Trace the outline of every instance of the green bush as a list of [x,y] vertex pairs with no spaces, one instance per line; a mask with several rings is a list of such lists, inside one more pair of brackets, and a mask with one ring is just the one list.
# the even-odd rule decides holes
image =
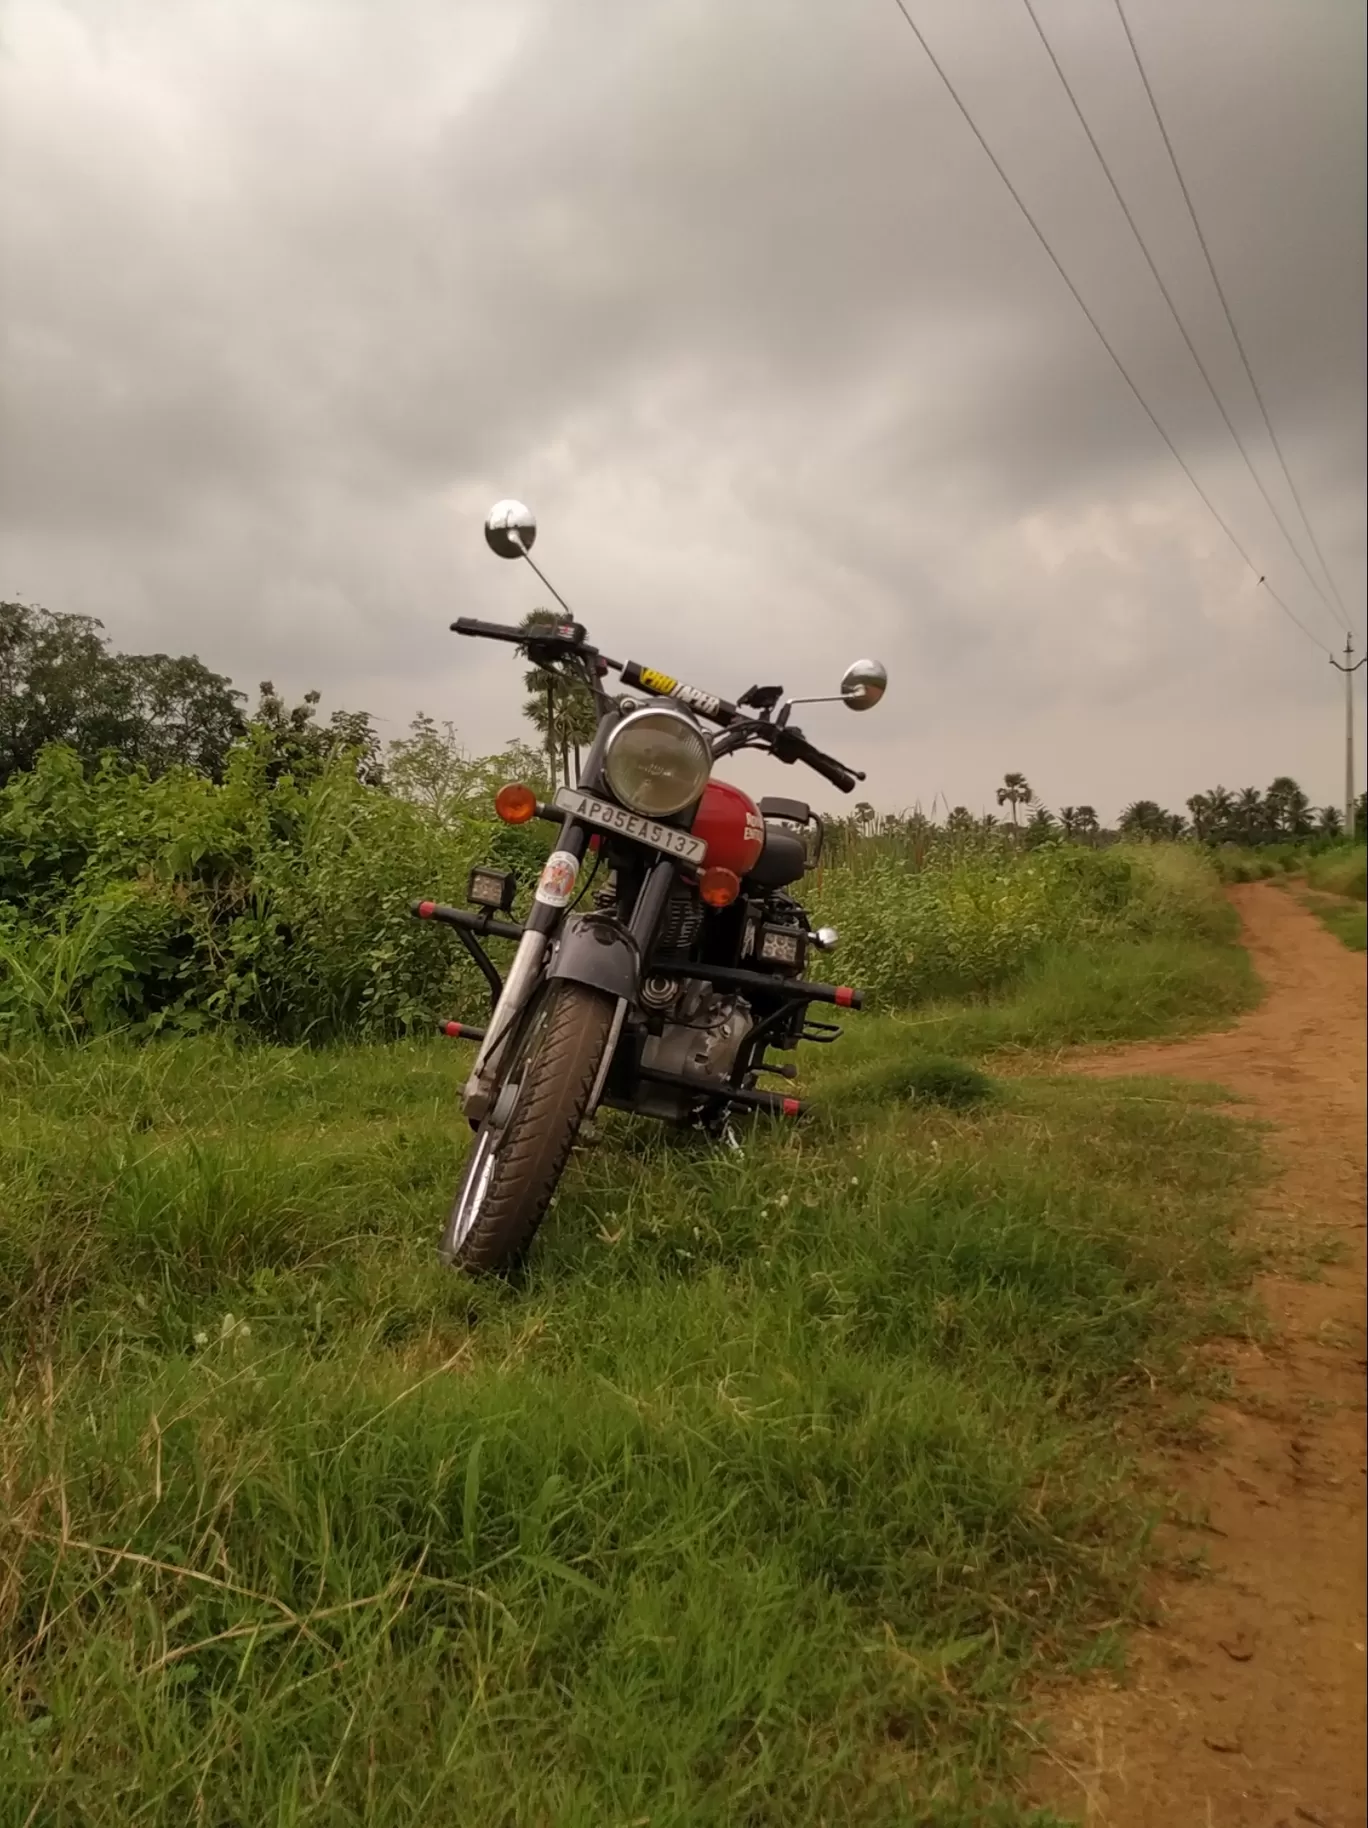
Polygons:
[[[120,1030],[139,1035],[220,1027],[286,1043],[421,1032],[440,1018],[482,1014],[487,987],[452,935],[411,920],[409,903],[425,895],[460,901],[472,862],[516,869],[524,898],[550,842],[549,827],[513,828],[463,809],[444,817],[361,781],[344,758],[303,784],[273,768],[265,741],[253,737],[234,750],[222,784],[174,769],[154,780],[108,763],[89,776],[73,751],[51,746],[34,769],[0,789],[0,1034],[43,1033],[74,1039]],[[989,990],[1014,979],[1044,953],[1106,937],[1221,936],[1229,917],[1207,854],[1182,845],[1137,844],[1092,851],[1056,842],[1021,851],[1004,839],[969,842],[934,835],[909,858],[885,847],[824,871],[808,885],[815,912],[842,930],[842,974],[885,1008]]]
[[143,1033],[225,1024],[277,1040],[399,1033],[481,1007],[484,982],[449,936],[413,921],[407,904],[424,894],[460,900],[471,863],[490,860],[533,877],[546,847],[546,829],[516,832],[492,819],[439,822],[421,808],[360,784],[344,761],[302,788],[289,776],[270,782],[264,750],[247,745],[235,752],[222,786],[180,770],[154,780],[107,765],[88,778],[72,751],[50,747],[35,770],[0,790],[0,1032],[27,1030],[77,1037],[119,1029]]
[[1020,855],[1006,846],[942,844],[929,849],[920,868],[886,857],[864,869],[825,871],[817,898],[818,912],[842,932],[843,974],[885,1008],[991,989],[1015,977],[1044,952],[1106,936],[1139,939],[1164,935],[1224,937],[1232,920],[1207,856],[1187,846],[1159,844],[1117,845],[1103,851],[1047,844]]

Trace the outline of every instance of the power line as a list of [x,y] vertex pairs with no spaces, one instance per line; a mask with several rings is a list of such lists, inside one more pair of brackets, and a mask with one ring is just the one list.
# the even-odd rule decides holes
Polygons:
[[1292,611],[1271,586],[1201,486],[1142,394],[1015,186],[998,159],[907,8],[904,0],[893,1],[982,149],[1142,410],[1199,496],[1251,573],[1290,619],[1320,651],[1328,655],[1330,651]]
[[1251,459],[1249,453],[1220,396],[1183,320],[1119,186],[1108,161],[1083,111],[1075,93],[1043,28],[1031,0],[1022,1],[1095,156],[1185,344],[1226,427],[1240,452],[1246,466],[1314,593],[1333,618],[1336,611],[1307,564]]
[[1137,69],[1229,329],[1273,449],[1312,546],[1338,605],[1345,626],[1349,628],[1349,616],[1336,580],[1327,562],[1283,453],[1215,267],[1208,245],[1121,0],[1114,0]]

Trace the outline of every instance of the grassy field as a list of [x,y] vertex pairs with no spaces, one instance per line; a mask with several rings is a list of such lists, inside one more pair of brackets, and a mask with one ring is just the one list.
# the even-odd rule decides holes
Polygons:
[[1350,949],[1360,952],[1368,951],[1368,910],[1364,907],[1368,889],[1365,862],[1368,854],[1363,846],[1345,848],[1310,860],[1305,868],[1309,892],[1303,898],[1305,904],[1331,933]]
[[483,1828],[804,1828],[804,1824],[1018,1824],[1010,1783],[1038,1673],[1114,1659],[1144,1561],[1151,1512],[1127,1448],[1189,1382],[1193,1342],[1233,1321],[1243,1272],[1226,1227],[1257,1166],[1253,1136],[1195,1090],[1054,1076],[1048,1056],[1063,1044],[1220,1023],[1253,999],[1245,957],[1224,941],[1160,938],[1044,954],[995,1003],[933,1006],[849,1024],[847,1043],[817,1057],[811,1089],[824,1113],[797,1131],[757,1133],[741,1156],[708,1153],[616,1119],[571,1170],[523,1286],[473,1287],[435,1265],[434,1238],[455,1178],[459,1049],[416,1043],[309,1051],[188,1040],[143,1047],[17,1045],[0,1059],[0,1332],[6,1390],[0,1429],[0,1822],[13,1825],[473,1823]]
[[1330,932],[1351,950],[1362,952],[1368,950],[1368,911],[1362,903],[1343,902],[1311,893],[1302,898],[1304,903]]
[[1364,901],[1368,892],[1368,848],[1360,844],[1343,848],[1309,859],[1306,866],[1307,881],[1314,890]]

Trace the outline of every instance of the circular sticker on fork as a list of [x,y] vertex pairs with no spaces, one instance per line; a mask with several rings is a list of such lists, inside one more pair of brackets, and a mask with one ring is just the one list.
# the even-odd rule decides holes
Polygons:
[[535,892],[535,900],[550,907],[563,908],[568,904],[573,893],[579,870],[579,859],[568,851],[558,850],[550,854],[543,868]]

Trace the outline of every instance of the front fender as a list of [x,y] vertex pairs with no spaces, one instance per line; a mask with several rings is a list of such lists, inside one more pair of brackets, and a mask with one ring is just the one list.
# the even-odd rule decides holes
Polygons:
[[546,970],[548,980],[565,980],[586,985],[628,1002],[635,1002],[641,977],[641,958],[635,941],[624,927],[607,915],[573,916],[563,927]]

